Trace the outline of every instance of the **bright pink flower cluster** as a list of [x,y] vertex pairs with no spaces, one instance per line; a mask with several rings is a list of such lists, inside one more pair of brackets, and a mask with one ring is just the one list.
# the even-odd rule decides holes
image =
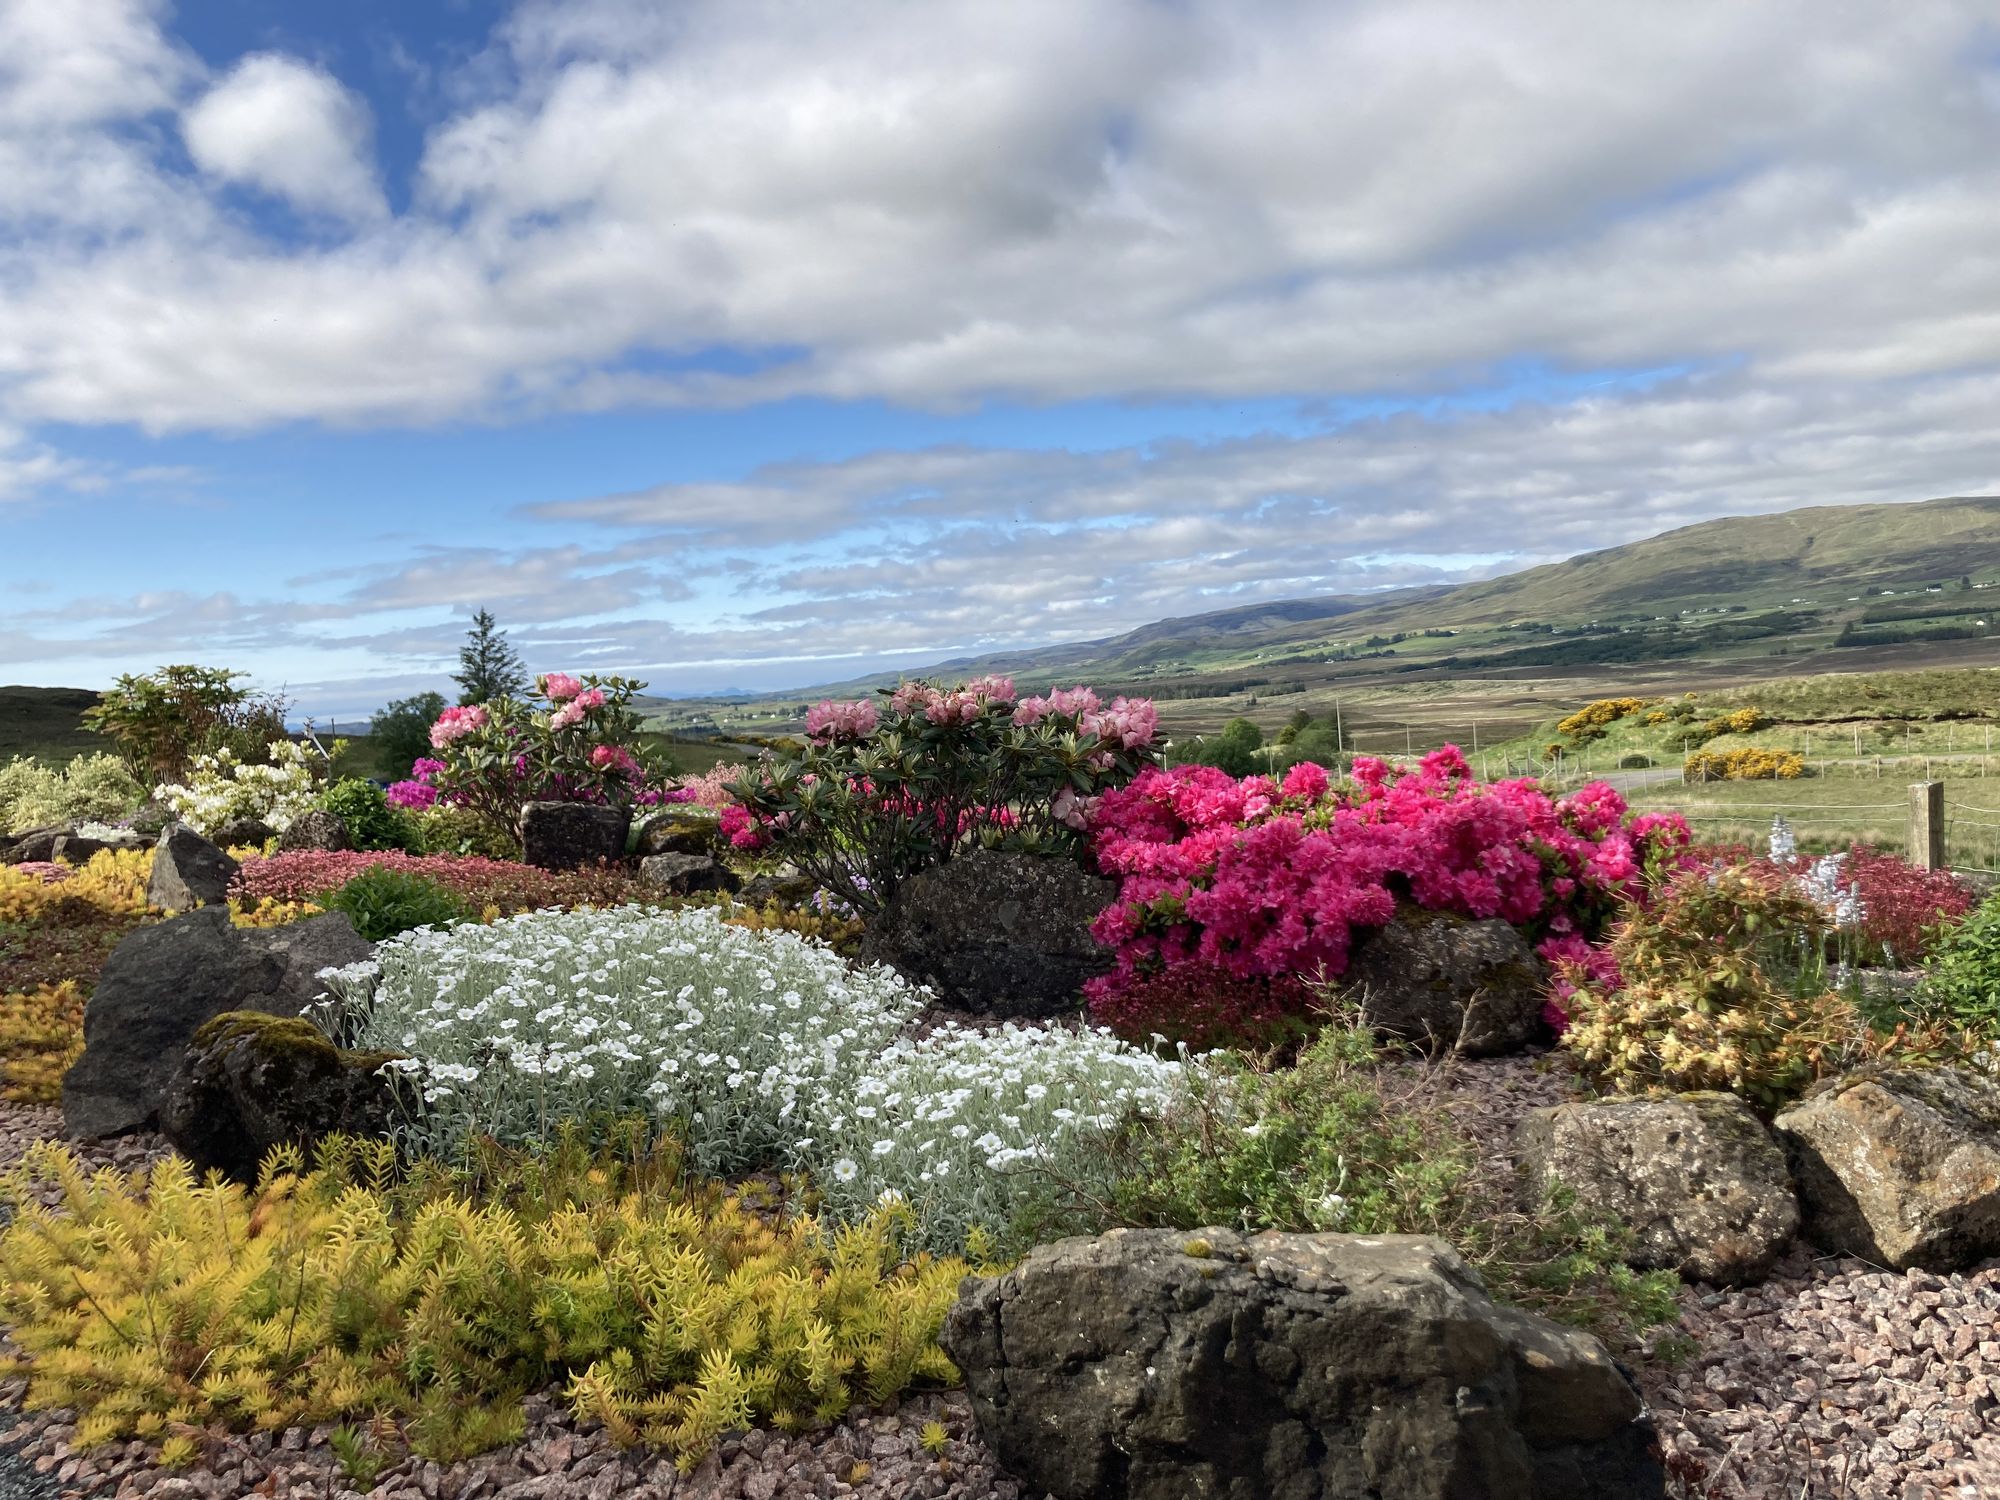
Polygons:
[[721,809],[718,820],[720,833],[734,847],[748,852],[763,848],[768,841],[762,825],[753,813],[740,803],[733,802]]
[[1399,899],[1476,918],[1500,918],[1532,928],[1538,938],[1587,932],[1639,886],[1647,860],[1676,853],[1689,841],[1685,824],[1671,816],[1626,820],[1626,807],[1614,789],[1598,783],[1559,800],[1530,780],[1479,783],[1456,748],[1447,746],[1410,769],[1358,757],[1349,783],[1334,786],[1320,766],[1295,766],[1281,783],[1269,777],[1234,778],[1215,768],[1152,769],[1102,797],[1093,820],[1094,850],[1100,868],[1122,880],[1120,898],[1094,925],[1097,938],[1118,951],[1115,971],[1087,987],[1100,1012],[1120,993],[1180,964],[1197,963],[1244,980],[1342,974],[1356,932],[1388,923]]
[[808,737],[819,740],[862,739],[874,731],[879,722],[879,712],[874,702],[867,700],[840,702],[826,700],[810,709],[806,717],[806,730]]
[[484,728],[488,722],[488,711],[480,705],[446,707],[430,730],[430,743],[434,749],[443,750],[455,740]]
[[436,775],[446,769],[444,762],[428,757],[416,759],[412,765],[409,778],[391,784],[386,790],[385,796],[389,805],[411,811],[420,811],[434,806],[439,798],[439,793],[433,782]]

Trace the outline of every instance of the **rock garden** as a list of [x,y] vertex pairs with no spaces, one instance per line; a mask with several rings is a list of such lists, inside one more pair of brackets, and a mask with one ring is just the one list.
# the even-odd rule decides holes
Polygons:
[[549,674],[527,695],[445,709],[408,776],[385,787],[341,774],[340,746],[254,735],[223,673],[194,714],[171,672],[114,693],[98,721],[116,752],[0,776],[0,1496],[802,1497],[1347,1497],[1972,1496],[2000,1491],[2000,903],[1878,852],[1696,847],[1678,817],[1632,815],[1612,789],[1480,781],[1450,748],[1412,764],[1299,762],[1259,776],[1163,764],[1153,705],[1076,688],[1031,697],[998,677],[824,705],[759,761],[676,778],[650,766],[624,679]]

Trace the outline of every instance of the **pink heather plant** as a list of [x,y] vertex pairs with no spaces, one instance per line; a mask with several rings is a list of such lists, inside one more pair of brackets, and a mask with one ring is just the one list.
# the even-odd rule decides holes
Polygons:
[[822,702],[808,715],[806,746],[755,769],[731,787],[742,807],[723,813],[722,831],[738,849],[767,849],[791,860],[827,890],[864,914],[879,911],[911,875],[975,847],[992,847],[1064,855],[1082,853],[1082,831],[1096,797],[1153,764],[1158,715],[1148,700],[1119,698],[1106,709],[1088,688],[1071,688],[1042,699],[1020,700],[1010,678],[986,675],[952,688],[908,680],[871,702]]
[[1190,962],[1245,981],[1343,974],[1357,933],[1390,922],[1399,899],[1476,918],[1498,917],[1527,928],[1552,956],[1597,931],[1619,904],[1642,889],[1647,866],[1675,860],[1688,843],[1688,829],[1677,816],[1629,816],[1615,790],[1599,783],[1554,800],[1532,780],[1479,783],[1455,747],[1446,747],[1409,769],[1358,757],[1350,781],[1335,785],[1322,767],[1302,763],[1283,778],[1236,778],[1206,766],[1144,771],[1127,787],[1105,793],[1092,820],[1093,848],[1100,869],[1122,880],[1119,899],[1092,929],[1117,954],[1115,970],[1086,987],[1095,1012],[1115,1022],[1120,995]]

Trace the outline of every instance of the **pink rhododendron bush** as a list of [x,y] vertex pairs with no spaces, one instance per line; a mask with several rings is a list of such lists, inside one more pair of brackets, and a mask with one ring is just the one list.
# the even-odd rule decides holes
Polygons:
[[1321,766],[1301,763],[1283,778],[1235,778],[1213,768],[1150,769],[1102,797],[1092,817],[1092,848],[1100,869],[1122,881],[1119,897],[1093,929],[1117,953],[1115,970],[1087,986],[1093,1014],[1104,1023],[1135,1037],[1157,1032],[1199,1043],[1227,1040],[1231,1028],[1268,1029],[1308,1003],[1302,978],[1339,978],[1358,936],[1393,919],[1398,902],[1521,925],[1550,961],[1582,960],[1611,915],[1689,844],[1688,828],[1677,815],[1631,815],[1617,791],[1600,783],[1556,799],[1530,779],[1481,783],[1454,746],[1406,768],[1357,757],[1351,777],[1335,782]]
[[627,705],[646,684],[624,677],[552,673],[536,678],[537,704],[504,699],[444,709],[430,731],[434,757],[416,761],[411,778],[389,788],[390,804],[415,811],[442,803],[462,807],[518,840],[522,805],[533,800],[576,801],[625,806],[661,800],[654,778],[642,761],[638,739],[640,721]]
[[974,847],[989,847],[1071,856],[1082,853],[1089,813],[1098,798],[1156,763],[1157,716],[1151,700],[1119,698],[1107,703],[1081,685],[1042,697],[1018,695],[1010,678],[988,676],[949,689],[915,680],[881,692],[879,701],[823,702],[809,712],[805,748],[777,755],[732,788],[740,805],[723,812],[722,830],[739,849],[766,850],[793,863],[864,915],[878,911],[910,876]]

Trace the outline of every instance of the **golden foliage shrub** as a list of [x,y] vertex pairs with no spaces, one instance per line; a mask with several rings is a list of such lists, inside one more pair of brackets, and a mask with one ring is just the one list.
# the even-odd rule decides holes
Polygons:
[[1728,1090],[1769,1113],[1816,1081],[1894,1052],[1912,1058],[1949,1055],[1959,1041],[1945,1033],[1874,1032],[1853,1002],[1817,983],[1797,984],[1785,970],[1798,954],[1821,952],[1828,926],[1821,911],[1774,873],[1740,867],[1713,872],[1693,871],[1677,879],[1647,909],[1635,909],[1616,931],[1609,947],[1623,981],[1616,989],[1572,969],[1576,992],[1564,1001],[1571,1020],[1562,1040],[1594,1083],[1616,1092]]
[[1692,751],[1684,759],[1684,781],[1728,780],[1798,779],[1806,774],[1806,763],[1798,752],[1756,747],[1745,747],[1720,752]]
[[[967,1265],[900,1251],[908,1208],[890,1204],[860,1224],[832,1229],[808,1217],[775,1224],[718,1186],[681,1187],[676,1157],[586,1153],[573,1135],[545,1161],[510,1163],[482,1180],[428,1169],[400,1178],[390,1142],[324,1142],[310,1171],[296,1150],[273,1153],[256,1188],[196,1181],[186,1164],[170,1157],[145,1178],[87,1171],[60,1146],[40,1145],[5,1179],[19,1215],[0,1235],[0,1311],[24,1354],[32,1407],[76,1409],[78,1446],[189,1435],[210,1424],[263,1429],[393,1416],[416,1452],[444,1461],[518,1438],[524,1395],[558,1380],[578,1414],[599,1420],[618,1442],[662,1445],[690,1465],[724,1432],[760,1420],[797,1428],[833,1418],[857,1399],[884,1401],[913,1384],[957,1379],[935,1338]],[[52,1180],[61,1190],[56,1208],[41,1207],[25,1189]]]
[[109,915],[139,915],[147,912],[146,893],[154,855],[151,849],[134,850],[101,850],[66,880],[49,883],[11,867],[0,866],[0,922],[27,923],[42,920],[58,912],[64,903],[81,901]]
[[43,984],[26,991],[0,995],[0,1099],[23,1103],[49,1105],[59,1102],[62,1077],[82,1052],[85,995],[76,981],[68,980],[53,985]]

